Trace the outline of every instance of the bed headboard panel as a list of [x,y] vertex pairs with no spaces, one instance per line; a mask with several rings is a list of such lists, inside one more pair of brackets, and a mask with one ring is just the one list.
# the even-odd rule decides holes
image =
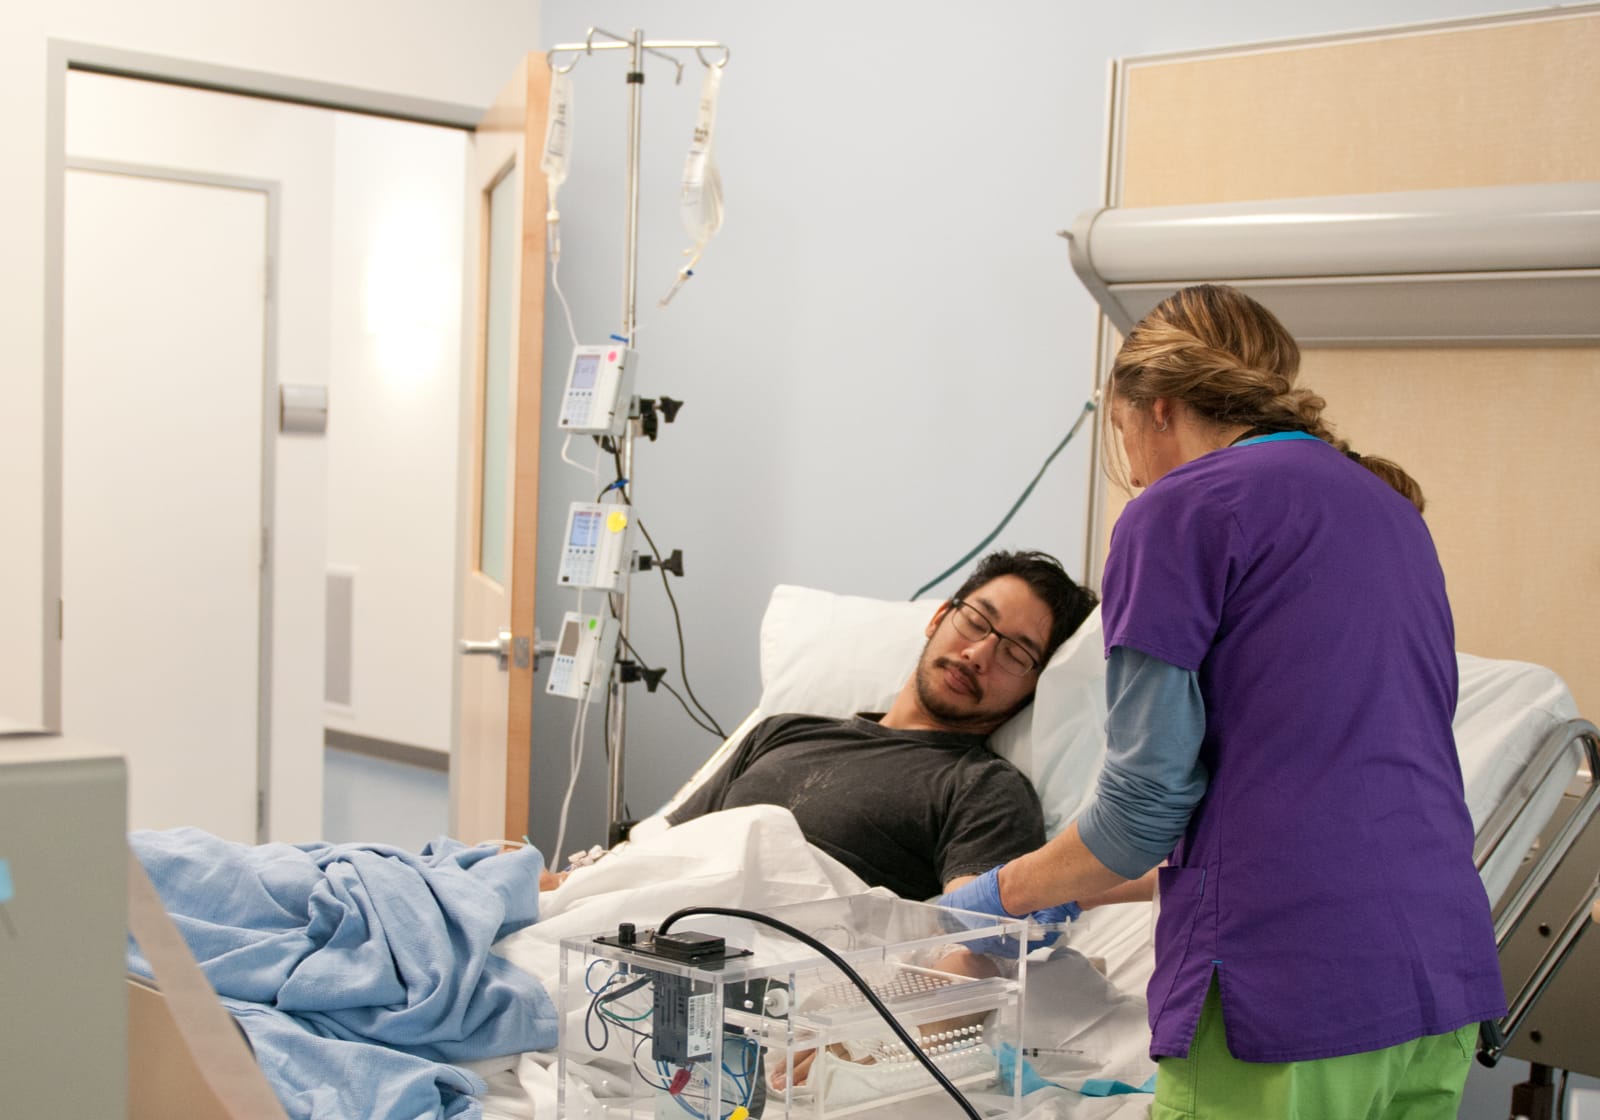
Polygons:
[[[1592,65],[1600,53],[1600,4],[1539,12],[1211,52],[1120,60],[1115,66],[1106,204],[1114,206],[1158,206],[1600,179],[1600,90]],[[1600,711],[1600,646],[1584,634],[1600,596],[1600,442],[1591,435],[1600,416],[1600,348],[1572,346],[1341,348],[1306,349],[1301,380],[1328,398],[1327,417],[1357,449],[1395,459],[1420,481],[1429,500],[1427,519],[1439,547],[1455,609],[1459,648],[1479,655],[1538,662],[1562,674],[1584,711]],[[1123,497],[1096,477],[1089,567],[1097,574]],[[1107,330],[1101,376],[1119,340]]]

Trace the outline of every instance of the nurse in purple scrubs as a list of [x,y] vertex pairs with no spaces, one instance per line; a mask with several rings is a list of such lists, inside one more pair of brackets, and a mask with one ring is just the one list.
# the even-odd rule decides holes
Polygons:
[[1488,901],[1472,861],[1473,834],[1451,729],[1458,688],[1452,617],[1419,486],[1394,463],[1353,453],[1322,419],[1324,399],[1297,383],[1299,347],[1270,312],[1235,289],[1202,285],[1172,295],[1128,333],[1106,390],[1131,485],[1142,488],[1115,526],[1102,587],[1109,709],[1107,761],[1094,804],[1055,840],[945,896],[950,905],[1020,916],[1073,898],[1091,904],[1141,897],[1157,879],[1156,967],[1148,991],[1153,1057],[1160,1059],[1153,1118],[1455,1118],[1479,1023],[1506,1012]]

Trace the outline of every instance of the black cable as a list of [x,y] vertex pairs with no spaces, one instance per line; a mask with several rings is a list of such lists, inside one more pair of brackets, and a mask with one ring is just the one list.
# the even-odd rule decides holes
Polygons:
[[649,1074],[639,1065],[639,1052],[645,1041],[649,1040],[651,1036],[647,1034],[642,1034],[639,1040],[634,1044],[633,1053],[633,1062],[635,1070],[640,1076],[641,1080],[650,1087],[662,1092],[670,1092],[670,1085],[666,1083],[659,1084],[651,1079]]
[[746,919],[775,928],[821,953],[844,973],[907,1048],[908,1052],[923,1065],[971,1120],[982,1120],[976,1109],[922,1049],[920,1043],[908,1033],[860,975],[831,948],[811,935],[785,922],[757,912],[742,909],[710,906],[692,906],[673,911],[656,929],[657,935],[665,934],[678,919],[696,914],[720,915]]
[[[658,682],[659,686],[665,688],[678,702],[692,721],[703,730],[724,739],[727,737],[720,729],[709,725],[692,710],[682,695],[663,679]],[[621,640],[628,653],[645,670],[654,671],[645,661],[628,639],[624,635]]]
[[1028,498],[1053,461],[1074,437],[1089,414],[1097,409],[1094,398],[1090,398],[1085,403],[1079,416],[1067,434],[1045,460],[1040,469],[996,527],[973,548],[947,569],[915,591],[909,598],[914,600],[952,574],[960,569],[999,535]]
[[695,694],[689,679],[686,666],[686,646],[680,609],[673,594],[666,570],[662,565],[662,557],[641,518],[634,517],[655,557],[658,570],[672,610],[680,655],[680,673],[689,697],[715,730],[716,734],[725,739],[727,735],[719,723]]
[[[634,1034],[644,1033],[626,1023],[619,1022],[606,1016],[605,1006],[632,993],[650,982],[650,977],[645,976],[608,994],[607,989],[615,977],[594,993],[585,1017],[585,1039],[592,1050],[601,1051],[608,1047],[610,1033],[608,1023],[613,1023]],[[592,1024],[598,1018],[602,1029],[601,1041],[597,1046],[592,1031]]]
[[[685,690],[695,705],[711,725],[708,729],[723,739],[727,739],[727,734],[716,719],[698,699],[689,680],[686,665],[686,645],[680,610],[668,580],[661,553],[640,518],[635,513],[635,519],[654,557],[673,613],[676,633],[680,654],[680,674],[685,684]],[[624,503],[632,508],[633,504],[623,472],[620,450],[611,447],[617,479],[601,491],[601,496],[613,489],[617,489]]]
[[[599,998],[604,989],[594,994],[585,1017],[585,1039],[591,1049],[598,1052],[604,1050],[609,1044],[609,1029],[604,1018],[598,1015],[596,1010]],[[600,1042],[596,1044],[592,1031],[592,1024],[598,1018],[600,1022],[602,1033]]]
[[[726,735],[721,733],[719,728],[709,725],[696,714],[680,694],[666,682],[664,677],[656,682],[660,687],[664,687],[679,703],[693,722],[708,733],[726,739]],[[633,645],[627,637],[619,632],[619,638],[626,651],[639,665],[643,671],[655,672]],[[620,619],[614,601],[608,594],[608,601],[613,619]],[[607,704],[607,717],[609,722],[610,698],[608,693]],[[609,758],[609,740],[607,746]]]

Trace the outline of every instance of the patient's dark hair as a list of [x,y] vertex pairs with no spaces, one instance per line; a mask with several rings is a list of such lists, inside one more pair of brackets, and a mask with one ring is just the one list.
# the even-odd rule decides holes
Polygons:
[[1058,647],[1080,627],[1098,602],[1098,595],[1077,583],[1065,572],[1061,562],[1047,552],[1031,551],[997,551],[986,555],[951,598],[963,599],[981,587],[1003,576],[1016,576],[1025,581],[1051,612],[1053,620],[1048,645],[1041,660],[1046,663]]

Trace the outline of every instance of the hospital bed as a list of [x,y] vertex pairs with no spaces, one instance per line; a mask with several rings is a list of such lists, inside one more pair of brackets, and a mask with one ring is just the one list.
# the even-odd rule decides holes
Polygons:
[[[584,929],[601,930],[618,913],[643,923],[659,920],[692,894],[685,883],[663,890],[625,886],[638,877],[702,876],[710,890],[758,896],[763,883],[785,879],[802,891],[831,889],[823,872],[809,878],[796,872],[797,853],[777,854],[742,830],[721,838],[711,817],[695,823],[716,840],[675,841],[662,816],[716,770],[746,732],[767,715],[793,711],[839,716],[886,709],[922,648],[924,628],[938,602],[890,602],[780,585],[769,602],[759,638],[763,694],[755,710],[658,814],[636,825],[630,842],[550,895],[546,918],[501,948],[537,973],[550,974],[556,939]],[[1567,842],[1546,830],[1579,834],[1593,811],[1597,732],[1579,717],[1569,691],[1556,675],[1536,665],[1459,655],[1461,689],[1455,727],[1469,809],[1479,838],[1475,855],[1491,899],[1500,900],[1501,933],[1528,926],[1544,883]],[[1048,968],[1029,971],[1028,1046],[1073,1053],[1037,1061],[1041,1076],[1071,1086],[1095,1077],[1137,1086],[1151,1073],[1143,992],[1153,966],[1152,906],[1136,903],[1090,911],[1072,929],[1068,949]],[[1103,751],[1104,699],[1102,638],[1098,611],[1050,660],[1033,704],[994,734],[991,745],[1029,775],[1039,792],[1050,833],[1070,822],[1091,801]],[[1149,1096],[1088,1097],[1063,1089],[1050,1107],[1061,1117],[1143,1116]],[[542,1102],[535,1114],[548,1117],[554,1090],[549,1055],[533,1055],[521,1064],[521,1089]],[[617,908],[601,904],[600,876],[609,876],[627,901]],[[1517,993],[1507,1028],[1516,1030],[1518,1008],[1536,1006],[1538,992]],[[725,848],[712,869],[698,863],[694,851],[703,845]],[[1092,964],[1094,977],[1061,965],[1074,959]],[[1542,853],[1538,859],[1524,858],[1533,845]],[[796,900],[780,891],[769,902]],[[1546,967],[1545,987],[1556,973]]]
[[[752,725],[769,714],[797,711],[828,715],[884,710],[914,664],[936,602],[888,602],[781,585],[772,595],[760,632],[763,694],[755,710],[660,812],[635,826],[630,841],[541,897],[538,922],[498,942],[495,952],[557,991],[561,938],[602,932],[622,921],[651,925],[686,903],[765,908],[861,892],[866,886],[838,862],[804,843],[787,812],[761,807],[708,816],[669,831],[662,816],[711,774]],[[1487,660],[1463,654],[1460,658],[1461,697],[1455,726],[1469,807],[1479,836],[1477,859],[1491,898],[1502,899],[1501,924],[1526,930],[1549,872],[1559,857],[1523,858],[1555,813],[1566,833],[1581,834],[1593,811],[1594,790],[1574,813],[1568,791],[1594,764],[1597,738],[1554,673],[1525,663]],[[1088,1096],[1076,1091],[1090,1080],[1139,1087],[1151,1074],[1143,992],[1152,968],[1152,908],[1145,903],[1092,910],[1073,926],[1065,947],[1029,970],[1025,1044],[1045,1051],[1033,1064],[1048,1086],[1024,1099],[1057,1117],[1145,1116],[1149,1095]],[[1029,775],[1038,790],[1050,833],[1070,822],[1091,801],[1101,761],[1105,712],[1102,638],[1097,611],[1043,669],[1035,702],[995,733],[991,745]],[[555,1047],[471,1063],[489,1088],[477,1098],[486,1118],[547,1118],[555,1115]],[[1559,925],[1556,949],[1570,960],[1581,936]],[[1534,964],[1528,1007],[1556,971]],[[1540,844],[1545,854],[1570,843],[1559,836]]]

